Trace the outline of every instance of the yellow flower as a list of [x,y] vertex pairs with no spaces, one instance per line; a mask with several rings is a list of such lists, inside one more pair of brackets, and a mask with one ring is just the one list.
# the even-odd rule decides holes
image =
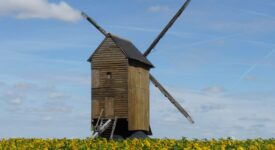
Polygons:
[[144,141],[145,145],[145,146],[150,147],[151,144],[150,143],[147,139]]
[[240,146],[236,149],[239,150],[244,150],[244,148]]

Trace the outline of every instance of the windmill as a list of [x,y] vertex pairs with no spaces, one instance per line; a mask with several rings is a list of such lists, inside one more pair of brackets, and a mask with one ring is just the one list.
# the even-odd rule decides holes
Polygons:
[[90,17],[82,12],[82,16],[84,17],[105,36],[105,38],[90,57],[88,60],[91,64],[92,74],[92,115],[91,117],[93,129],[92,137],[97,137],[116,138],[114,137],[126,138],[130,137],[143,138],[152,134],[149,117],[149,82],[151,81],[170,102],[187,118],[189,122],[194,123],[191,117],[187,112],[174,98],[157,80],[153,75],[149,73],[150,69],[154,67],[152,63],[146,58],[163,37],[186,8],[190,2],[190,0],[186,0],[182,6],[157,37],[143,54],[135,47],[133,43],[128,40],[107,32]]

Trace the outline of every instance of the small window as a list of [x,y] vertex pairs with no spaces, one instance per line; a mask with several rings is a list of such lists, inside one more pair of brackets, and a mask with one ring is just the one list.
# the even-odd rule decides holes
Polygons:
[[112,73],[111,72],[107,72],[107,79],[110,80],[112,79]]

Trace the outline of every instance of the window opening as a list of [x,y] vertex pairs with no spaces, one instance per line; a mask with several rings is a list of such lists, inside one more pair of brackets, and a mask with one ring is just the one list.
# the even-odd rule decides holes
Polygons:
[[107,72],[107,79],[110,80],[112,79],[112,73],[111,72]]

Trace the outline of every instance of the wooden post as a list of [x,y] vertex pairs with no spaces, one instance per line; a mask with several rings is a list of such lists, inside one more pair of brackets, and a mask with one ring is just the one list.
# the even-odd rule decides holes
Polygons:
[[113,135],[115,130],[117,121],[117,117],[116,116],[113,124],[112,131],[110,137],[110,139],[113,139]]
[[93,132],[94,135],[96,130],[97,130],[99,122],[104,111],[104,109],[101,109],[101,112],[98,118],[95,128]]

